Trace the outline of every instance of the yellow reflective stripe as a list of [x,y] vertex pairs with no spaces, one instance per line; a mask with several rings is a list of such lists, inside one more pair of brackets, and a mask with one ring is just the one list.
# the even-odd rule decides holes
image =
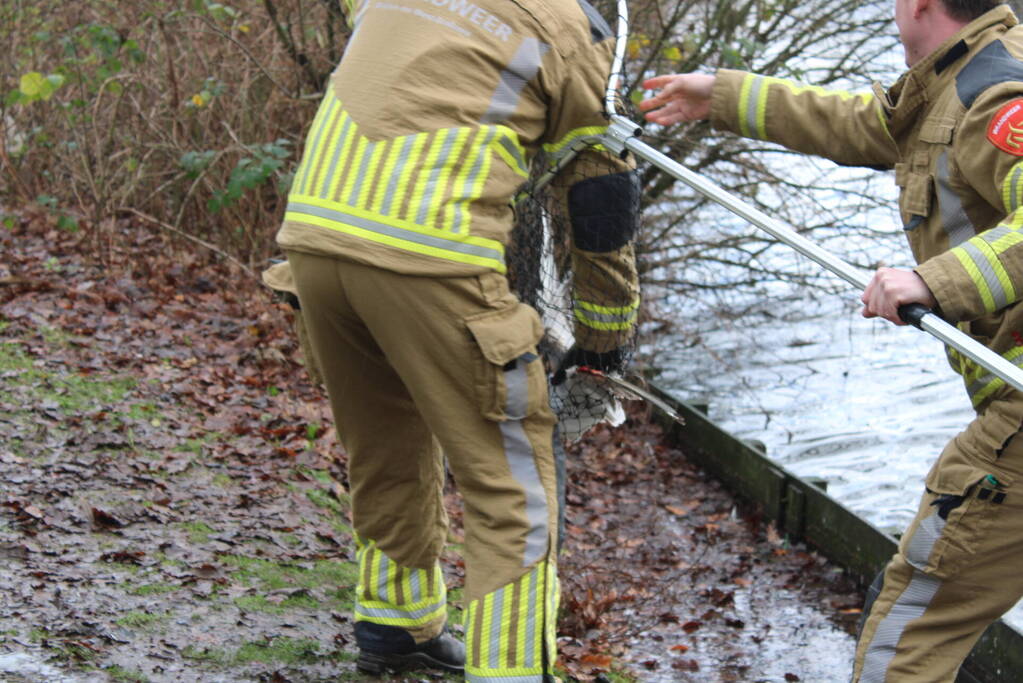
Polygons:
[[617,331],[630,329],[636,319],[640,301],[638,297],[628,306],[616,307],[603,306],[580,300],[576,300],[574,308],[575,319],[584,325],[591,328],[604,331]]
[[[358,126],[346,110],[344,114],[346,120],[343,125],[344,137],[338,142],[341,146],[338,163],[333,177],[329,179],[329,187],[326,193],[327,198],[339,197],[339,188],[343,175],[343,171],[348,164],[356,141],[360,136],[358,132]],[[305,194],[314,194],[311,191]]]
[[[809,85],[785,79],[749,74],[744,77],[740,90],[738,107],[740,131],[744,136],[767,140],[766,120],[767,100],[771,86],[778,85],[786,88],[795,96],[808,92],[823,97],[837,97],[843,100],[860,99],[868,105],[874,102],[874,96],[871,92],[857,94],[841,90],[830,90],[817,86]],[[887,127],[883,119],[883,112],[879,108],[878,113],[886,131]]]
[[520,580],[521,587],[518,593],[518,602],[514,607],[518,612],[518,617],[516,638],[517,646],[515,659],[511,664],[517,667],[523,667],[527,665],[527,653],[536,649],[529,650],[528,640],[531,635],[527,629],[528,623],[530,587],[533,575],[531,571]]
[[1006,214],[1012,214],[1020,205],[1023,200],[1023,162],[1019,162],[1012,167],[1003,180],[1002,189],[1002,197]]
[[[528,169],[525,165],[525,152],[519,143],[517,135],[510,129],[502,126],[496,127],[498,134],[493,144],[494,150],[507,164],[513,170],[522,177],[528,178],[529,174]],[[506,147],[508,146],[512,147],[514,154]]]
[[[398,202],[392,205],[393,215],[397,216],[399,210],[402,204],[401,198],[404,196],[409,186],[409,179],[429,138],[429,134],[425,133],[420,133],[415,136],[408,158],[404,162],[397,184]],[[409,202],[409,213],[415,209],[414,203]]]
[[608,315],[621,315],[633,312],[638,308],[640,301],[638,296],[631,304],[619,307],[613,307],[603,306],[580,300],[576,300],[576,305],[588,311]]
[[[434,584],[436,591],[431,592],[421,585],[418,599],[412,587],[411,576],[421,574],[423,570],[401,567],[376,548],[375,541],[364,546],[357,537],[357,556],[360,566],[355,608],[356,620],[390,625],[410,627],[421,626],[444,616],[446,609],[446,589],[442,581]],[[407,590],[399,591],[398,586],[407,586]],[[434,571],[439,572],[439,565],[434,565]]]
[[743,137],[752,137],[750,127],[749,102],[753,84],[757,77],[752,74],[747,74],[742,81],[739,94],[738,109],[738,117],[740,132]]
[[333,104],[331,101],[325,100],[319,107],[307,135],[302,159],[297,172],[293,187],[302,192],[307,190],[307,180],[310,168],[316,160],[317,156],[320,152],[318,145],[319,137],[324,119],[327,118]]
[[[1005,386],[1005,382],[982,366],[951,349],[950,356],[959,362],[959,372],[963,377],[968,394],[974,407],[978,406],[992,394]],[[1023,346],[1016,346],[1001,354],[1004,358],[1018,367],[1023,368]]]
[[[543,145],[544,151],[550,154],[554,154],[558,153],[577,139],[583,137],[591,137],[603,135],[607,132],[607,126],[589,126],[571,130],[557,142]],[[595,149],[604,149],[604,145],[595,145]]]
[[1001,261],[1000,255],[1009,249],[1023,242],[1023,234],[1019,229],[1023,224],[1023,211],[1013,215],[1009,223],[1003,223],[968,240],[951,250],[970,276],[976,287],[987,312],[992,312],[1015,302],[1017,298],[1013,282]]
[[369,185],[369,192],[365,194],[366,200],[357,204],[362,208],[370,208],[375,194],[379,194],[381,191],[379,186],[383,183],[375,181],[378,166],[388,147],[394,140],[386,140],[378,143],[375,148],[372,155],[364,182]]
[[[504,260],[504,246],[498,241],[471,235],[458,235],[418,225],[414,223],[319,198],[292,195],[289,199],[289,207],[285,215],[285,220],[314,225],[405,250],[461,263],[486,267],[502,273],[507,272]],[[308,208],[321,210],[316,213]]]
[[490,636],[492,631],[493,611],[493,594],[490,593],[484,596],[482,603],[482,636],[480,646],[479,661],[487,664],[490,660],[490,654],[493,647]]
[[421,170],[408,205],[408,209],[403,217],[408,220],[413,220],[418,222],[417,215],[420,211],[433,169],[437,166],[440,155],[451,129],[441,129],[434,133]]
[[486,126],[478,129],[471,144],[462,168],[455,181],[452,202],[451,225],[445,224],[444,228],[455,233],[468,233],[470,228],[471,215],[469,208],[472,201],[478,197],[472,193],[477,178],[482,172],[486,160],[489,156],[489,145],[496,133],[494,127]]
[[595,320],[586,316],[583,312],[577,309],[574,312],[575,319],[585,326],[601,331],[621,331],[630,329],[635,319],[635,314],[628,321],[616,322],[610,322]]
[[345,182],[340,192],[339,199],[344,202],[350,202],[351,193],[358,176],[357,170],[362,162],[369,139],[364,136],[359,135],[357,141],[354,145],[355,149],[350,162],[351,166],[351,172],[345,174]]
[[[490,175],[491,161],[491,152],[490,145],[480,148],[480,153],[478,174],[473,178],[471,178],[471,186],[464,200],[467,209],[471,202],[481,197],[484,185],[486,180]],[[465,223],[460,226],[463,234],[469,230],[469,224]],[[471,218],[471,212],[467,216]]]
[[340,124],[346,113],[339,107],[331,106],[331,112],[329,118],[324,121],[325,137],[323,143],[319,145],[315,153],[315,161],[308,179],[306,191],[310,193],[315,192],[328,170],[329,160],[336,147],[336,142],[341,132],[342,127]]
[[437,220],[438,214],[442,209],[450,205],[449,196],[447,190],[450,177],[455,164],[460,158],[463,148],[471,130],[467,128],[462,128],[457,130],[454,142],[437,179],[435,191],[428,210],[426,224],[435,225]]
[[963,267],[967,272],[974,284],[981,299],[986,311],[991,312],[995,310],[994,301],[990,289],[985,282],[978,266],[964,248],[960,247],[956,247],[952,251]]

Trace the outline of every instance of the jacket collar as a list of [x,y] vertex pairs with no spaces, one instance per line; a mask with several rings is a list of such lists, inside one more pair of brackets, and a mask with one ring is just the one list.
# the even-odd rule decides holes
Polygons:
[[968,24],[908,70],[899,79],[887,92],[885,107],[890,119],[890,127],[893,133],[913,123],[921,106],[932,100],[945,89],[958,70],[954,66],[965,64],[964,57],[991,42],[994,38],[1019,23],[1009,6],[1001,4]]

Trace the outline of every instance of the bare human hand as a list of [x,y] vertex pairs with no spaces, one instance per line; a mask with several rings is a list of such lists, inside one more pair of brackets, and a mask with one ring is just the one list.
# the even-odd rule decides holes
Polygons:
[[711,106],[711,95],[716,76],[704,74],[673,74],[653,77],[644,81],[643,87],[648,90],[660,90],[655,95],[640,102],[639,106],[640,110],[646,112],[645,117],[648,121],[662,125],[669,125],[683,121],[703,120],[709,118]]
[[864,305],[862,315],[867,318],[881,317],[898,325],[907,325],[899,316],[898,309],[901,305],[917,303],[933,309],[937,303],[930,289],[924,281],[915,271],[884,268],[878,269],[861,296],[861,301]]

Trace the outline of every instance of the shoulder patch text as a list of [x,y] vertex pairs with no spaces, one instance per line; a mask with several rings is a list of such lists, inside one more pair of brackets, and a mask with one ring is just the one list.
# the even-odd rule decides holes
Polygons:
[[1006,104],[994,115],[988,127],[987,134],[988,139],[998,148],[1010,154],[1017,156],[1023,156],[1023,98],[1018,98]]

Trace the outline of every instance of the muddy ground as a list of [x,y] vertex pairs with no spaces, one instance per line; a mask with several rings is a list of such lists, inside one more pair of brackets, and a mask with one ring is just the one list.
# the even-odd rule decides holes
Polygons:
[[[100,244],[106,266],[80,256],[97,251],[96,236],[58,231],[50,215],[17,215],[0,226],[0,597],[0,682],[313,682],[363,679],[355,672],[350,613],[355,577],[343,451],[332,428],[323,394],[304,374],[289,327],[290,311],[261,288],[251,272],[122,223]],[[560,667],[565,679],[621,681],[844,681],[861,597],[840,571],[800,545],[793,545],[685,459],[648,420],[645,406],[633,404],[627,424],[615,429],[600,427],[569,449],[568,526],[561,562],[563,614],[559,623]],[[444,560],[456,633],[461,617],[458,496],[448,495],[454,528]]]

